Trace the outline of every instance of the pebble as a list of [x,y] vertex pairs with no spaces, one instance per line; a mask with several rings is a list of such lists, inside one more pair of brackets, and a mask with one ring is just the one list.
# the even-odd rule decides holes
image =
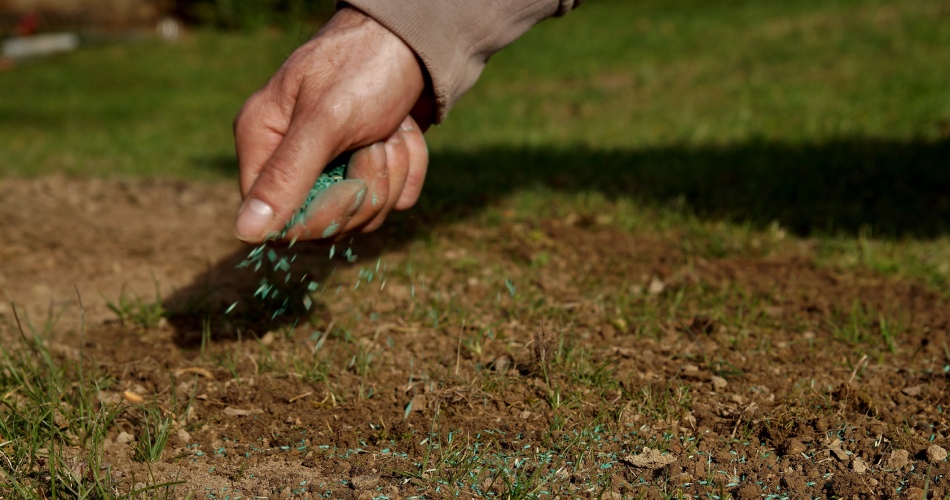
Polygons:
[[715,390],[720,390],[724,389],[728,386],[728,382],[723,378],[719,376],[713,375],[711,379],[712,384]]
[[862,474],[866,472],[868,468],[866,462],[860,457],[855,457],[852,462],[852,469],[856,474]]
[[179,428],[177,432],[177,438],[181,444],[186,444],[190,443],[191,439],[190,433],[189,433],[183,428]]
[[947,458],[948,454],[947,450],[938,445],[933,444],[929,446],[926,451],[926,455],[928,462],[932,463],[932,464],[943,461]]
[[119,433],[115,440],[116,444],[127,444],[135,441],[135,437],[131,434],[123,431]]

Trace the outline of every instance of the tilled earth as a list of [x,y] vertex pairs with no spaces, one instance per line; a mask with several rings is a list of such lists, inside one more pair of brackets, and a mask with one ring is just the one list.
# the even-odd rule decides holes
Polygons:
[[[261,275],[233,268],[250,251],[231,236],[231,219],[238,202],[234,185],[79,179],[0,180],[0,290],[0,333],[10,346],[18,337],[12,306],[37,325],[54,315],[47,345],[60,360],[76,360],[81,347],[90,371],[102,380],[101,405],[127,404],[106,437],[102,458],[119,494],[168,482],[148,495],[207,498],[574,498],[941,498],[950,495],[947,424],[950,316],[945,298],[913,278],[884,275],[856,266],[847,269],[816,265],[815,242],[764,232],[723,253],[704,252],[684,230],[623,232],[607,218],[578,214],[525,221],[499,207],[499,216],[446,221],[425,212],[399,217],[378,234],[352,242],[353,263],[347,262],[339,242],[331,261],[328,246],[302,245],[278,251],[320,284],[309,312],[273,320],[252,297]],[[172,422],[171,437],[158,462],[133,460],[134,441],[141,438],[143,404],[158,409]],[[159,304],[166,312],[155,324],[141,325],[133,304]],[[106,306],[129,303],[122,318]]]

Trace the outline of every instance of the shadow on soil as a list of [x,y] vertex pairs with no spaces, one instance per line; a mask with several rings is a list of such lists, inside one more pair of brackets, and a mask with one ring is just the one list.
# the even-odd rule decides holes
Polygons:
[[[445,224],[474,215],[493,202],[521,189],[539,188],[563,192],[595,192],[612,199],[626,197],[643,206],[688,206],[700,219],[746,222],[760,228],[775,222],[798,235],[838,233],[852,236],[869,227],[875,236],[895,238],[936,238],[950,233],[950,139],[900,142],[866,138],[851,138],[817,144],[790,144],[761,141],[736,145],[650,148],[639,150],[543,149],[500,146],[470,151],[453,150],[434,152],[423,198],[408,216],[396,217],[378,234],[360,238],[354,250],[363,262],[375,260],[384,247],[399,247]],[[172,322],[193,323],[213,311],[223,311],[221,300],[194,308],[225,288],[235,297],[249,297],[258,285],[258,274],[232,271],[246,254],[240,251],[217,264],[191,286],[179,291],[167,300],[167,309],[181,312]],[[336,265],[326,259],[327,248],[313,245],[314,251],[299,264],[315,270],[313,278],[321,282]],[[220,169],[232,176],[236,169],[233,160],[216,159],[197,162],[198,167]],[[261,315],[246,314],[233,320],[250,327],[247,319]],[[181,345],[194,345],[195,338],[181,338]],[[201,331],[180,323],[179,331]]]

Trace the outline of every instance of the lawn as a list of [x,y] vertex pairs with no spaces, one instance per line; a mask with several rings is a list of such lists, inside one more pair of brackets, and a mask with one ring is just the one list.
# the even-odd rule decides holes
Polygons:
[[772,498],[950,496],[946,407],[950,380],[950,78],[950,7],[934,1],[591,1],[563,19],[548,20],[491,60],[480,82],[428,136],[431,170],[421,202],[376,233],[333,248],[315,244],[275,250],[318,284],[315,290],[283,289],[300,307],[274,321],[253,297],[261,274],[234,267],[249,253],[229,232],[238,198],[230,123],[235,112],[305,36],[308,27],[240,34],[196,30],[172,45],[147,38],[100,45],[0,73],[0,289],[7,300],[0,307],[0,497],[313,498]]

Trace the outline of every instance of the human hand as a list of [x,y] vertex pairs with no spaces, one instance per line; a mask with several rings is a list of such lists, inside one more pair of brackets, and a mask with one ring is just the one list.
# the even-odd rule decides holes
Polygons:
[[337,237],[345,233],[375,230],[393,209],[407,209],[417,201],[427,169],[428,153],[422,133],[431,122],[434,106],[432,98],[423,96],[425,77],[412,49],[386,28],[356,9],[342,8],[316,36],[293,53],[263,89],[249,98],[235,118],[234,131],[243,200],[234,229],[238,239],[257,244],[278,233],[303,203],[324,166],[344,151],[356,150],[349,163],[347,178],[322,191],[310,206],[307,219],[287,232],[286,240]]

